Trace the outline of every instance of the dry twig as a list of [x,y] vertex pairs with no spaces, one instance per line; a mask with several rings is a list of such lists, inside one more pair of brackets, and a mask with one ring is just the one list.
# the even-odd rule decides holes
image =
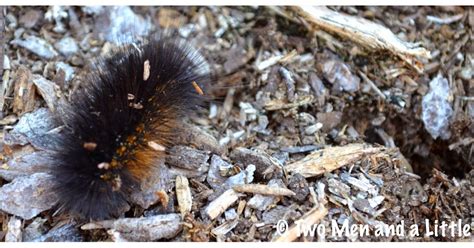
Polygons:
[[288,189],[271,187],[267,185],[253,184],[246,184],[242,185],[237,185],[233,187],[234,190],[238,192],[245,193],[249,193],[266,195],[279,196],[292,196],[296,195],[294,192]]

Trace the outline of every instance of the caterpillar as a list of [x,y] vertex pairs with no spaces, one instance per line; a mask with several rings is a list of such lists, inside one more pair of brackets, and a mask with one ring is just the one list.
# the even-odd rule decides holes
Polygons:
[[94,59],[93,67],[84,80],[83,86],[73,97],[64,117],[65,127],[61,134],[58,149],[54,151],[53,158],[57,166],[52,173],[55,178],[54,193],[58,195],[59,201],[57,207],[58,212],[66,212],[78,217],[95,220],[117,217],[127,210],[130,193],[138,189],[141,180],[146,180],[150,171],[166,154],[166,150],[175,143],[180,131],[182,119],[195,111],[203,104],[204,92],[210,80],[209,70],[206,62],[202,55],[184,40],[176,39],[171,36],[157,35],[156,36],[114,49],[109,56]]

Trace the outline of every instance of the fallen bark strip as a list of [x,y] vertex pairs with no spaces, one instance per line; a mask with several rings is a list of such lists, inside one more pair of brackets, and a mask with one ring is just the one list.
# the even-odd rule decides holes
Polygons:
[[4,111],[3,110],[5,103],[5,97],[7,97],[8,91],[11,86],[11,83],[9,83],[9,70],[4,71],[4,55],[6,51],[5,50],[5,26],[4,7],[0,5],[0,77],[1,82],[0,89],[0,111]]
[[237,185],[233,187],[234,190],[241,193],[249,193],[265,195],[280,196],[292,196],[296,195],[294,192],[288,189],[282,188],[277,188],[266,185],[254,184],[246,184],[242,185]]
[[307,178],[321,175],[326,172],[330,172],[344,166],[361,159],[364,156],[380,152],[385,148],[381,147],[373,147],[367,144],[350,144],[345,146],[329,147],[313,152],[302,159],[285,166],[286,170],[291,173],[298,173]]
[[302,228],[301,227],[305,226],[309,228],[318,222],[326,216],[328,212],[326,208],[324,206],[320,206],[322,207],[312,209],[308,212],[300,219],[296,221],[294,225],[287,230],[284,234],[275,239],[274,241],[279,242],[291,242],[295,240],[302,235],[303,235],[301,232]]
[[4,57],[5,49],[4,45],[5,27],[5,19],[3,14],[4,10],[4,6],[0,6],[0,76],[3,76],[4,62]]
[[106,229],[112,229],[111,233],[116,235],[120,233],[120,238],[132,241],[154,241],[162,239],[169,239],[175,237],[182,229],[182,221],[179,215],[172,213],[173,214],[157,215],[148,217],[132,218],[125,218],[114,220],[107,220],[88,223],[81,226],[81,230]]
[[419,73],[423,73],[423,65],[417,58],[431,58],[430,52],[416,43],[405,42],[399,38],[387,28],[381,25],[359,17],[336,12],[321,6],[296,6],[291,8],[306,21],[328,32],[335,33],[343,37],[351,40],[366,48],[376,50],[387,50],[402,59]]

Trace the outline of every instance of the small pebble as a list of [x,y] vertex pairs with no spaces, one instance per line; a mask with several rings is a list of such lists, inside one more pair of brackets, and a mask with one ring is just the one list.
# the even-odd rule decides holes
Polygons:
[[451,137],[451,133],[449,129],[449,125],[453,111],[452,105],[448,98],[449,98],[450,90],[448,80],[440,75],[439,75],[430,82],[430,89],[427,94],[423,97],[422,102],[422,118],[424,125],[426,129],[431,135],[435,139],[439,137],[442,139],[446,140]]
[[79,48],[74,38],[70,37],[64,37],[56,43],[54,47],[63,55],[67,57],[68,57],[78,52]]

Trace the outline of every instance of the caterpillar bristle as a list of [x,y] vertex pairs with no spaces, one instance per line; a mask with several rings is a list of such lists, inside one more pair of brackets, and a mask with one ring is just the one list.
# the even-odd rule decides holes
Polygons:
[[95,60],[95,69],[89,73],[81,90],[77,92],[70,105],[67,116],[62,118],[66,123],[60,139],[60,148],[53,153],[57,166],[53,172],[56,179],[55,191],[59,198],[58,209],[62,212],[67,212],[81,218],[98,220],[120,216],[129,208],[128,199],[131,192],[137,188],[141,180],[145,180],[150,171],[165,154],[167,148],[174,143],[178,134],[182,118],[194,112],[202,104],[204,91],[210,77],[205,61],[199,53],[182,40],[160,36],[116,49],[109,56]]

